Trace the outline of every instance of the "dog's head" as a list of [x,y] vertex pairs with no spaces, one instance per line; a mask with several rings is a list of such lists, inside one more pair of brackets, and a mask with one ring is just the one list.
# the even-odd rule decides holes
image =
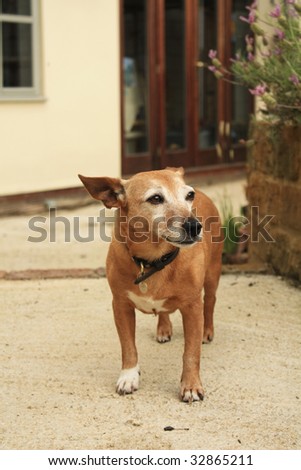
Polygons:
[[140,233],[148,234],[152,241],[164,240],[176,246],[187,246],[199,241],[202,227],[196,216],[193,204],[195,197],[195,190],[184,182],[183,176],[185,171],[181,168],[167,168],[167,169],[136,174],[128,180],[103,177],[93,178],[78,175],[82,182],[92,197],[103,202],[107,208],[117,207],[121,208],[122,212],[126,217],[128,229],[133,237],[135,230],[139,233],[137,241],[142,241]]

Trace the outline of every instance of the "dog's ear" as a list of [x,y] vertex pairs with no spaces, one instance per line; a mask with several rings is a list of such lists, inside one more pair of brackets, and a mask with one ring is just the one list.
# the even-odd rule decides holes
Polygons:
[[116,178],[102,177],[89,177],[78,175],[83,184],[92,197],[103,202],[104,205],[108,208],[117,207],[121,207],[126,205],[126,200],[125,191],[122,180]]
[[185,172],[183,167],[176,168],[174,167],[167,167],[166,169],[170,171],[172,171],[180,175],[180,176],[184,176],[184,174]]

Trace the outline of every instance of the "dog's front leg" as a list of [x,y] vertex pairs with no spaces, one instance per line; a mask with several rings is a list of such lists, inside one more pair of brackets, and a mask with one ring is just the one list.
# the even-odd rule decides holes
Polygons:
[[121,303],[117,301],[113,300],[113,304],[114,318],[120,341],[122,352],[122,368],[116,387],[116,391],[120,394],[129,394],[138,389],[139,385],[139,379],[140,371],[138,363],[138,359],[137,350],[135,344],[135,309],[126,303]]
[[182,318],[183,320],[184,336],[185,342],[183,360],[183,371],[181,379],[181,396],[183,401],[187,402],[203,400],[204,393],[200,378],[200,364],[201,346],[203,334],[203,305],[201,299],[199,299],[192,304],[188,305],[181,309]]

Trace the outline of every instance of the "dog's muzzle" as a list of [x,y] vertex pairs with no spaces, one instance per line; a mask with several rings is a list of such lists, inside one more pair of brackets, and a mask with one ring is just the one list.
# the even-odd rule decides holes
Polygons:
[[180,225],[172,226],[168,229],[174,234],[165,238],[169,242],[176,246],[191,245],[201,240],[201,234],[202,226],[198,219],[194,217],[187,217]]
[[185,232],[188,237],[188,239],[194,240],[198,238],[201,232],[202,228],[202,227],[201,223],[197,219],[193,217],[189,217],[183,224],[182,226]]

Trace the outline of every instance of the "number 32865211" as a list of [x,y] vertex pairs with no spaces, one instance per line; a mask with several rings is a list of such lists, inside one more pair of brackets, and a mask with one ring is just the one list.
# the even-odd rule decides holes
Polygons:
[[252,455],[246,455],[219,455],[213,456],[215,455],[206,454],[208,455],[191,455],[190,460],[190,465],[196,465],[200,466],[204,465],[211,466],[209,465],[232,466],[253,466],[252,459]]

